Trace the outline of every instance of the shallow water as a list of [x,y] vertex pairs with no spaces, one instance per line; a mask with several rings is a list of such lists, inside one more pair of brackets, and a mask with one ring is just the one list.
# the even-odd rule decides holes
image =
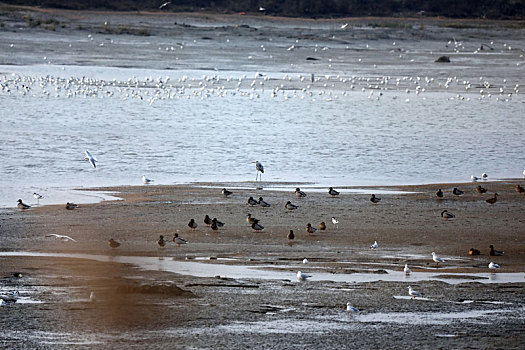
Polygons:
[[[251,161],[260,160],[265,166],[264,181],[309,182],[325,186],[410,184],[467,181],[471,174],[489,173],[490,178],[521,177],[525,160],[525,134],[521,126],[525,104],[524,95],[515,93],[515,85],[524,84],[521,49],[523,41],[514,42],[515,51],[504,50],[502,41],[494,45],[500,49],[493,56],[464,53],[456,66],[434,65],[431,52],[439,42],[403,42],[404,55],[413,57],[409,64],[393,53],[391,39],[377,40],[369,50],[351,50],[341,44],[329,43],[329,50],[315,53],[324,59],[320,64],[305,63],[303,54],[289,50],[285,39],[262,41],[272,54],[255,51],[261,46],[261,38],[245,38],[226,47],[223,39],[189,45],[172,53],[170,40],[164,37],[100,36],[74,31],[69,35],[54,33],[5,33],[0,40],[0,95],[2,127],[0,154],[3,163],[0,175],[0,206],[13,207],[19,197],[29,202],[33,191],[44,195],[43,204],[64,201],[67,196],[54,198],[53,188],[88,187],[141,184],[141,174],[153,179],[155,184],[222,181],[253,181],[256,169]],[[83,160],[86,148],[99,160],[96,170]],[[171,57],[184,58],[182,66],[173,69]],[[482,93],[477,85],[486,81],[494,86]],[[302,42],[303,50],[312,50],[320,43]],[[473,89],[465,90],[465,81],[472,81]],[[210,71],[211,63],[220,66]],[[213,57],[207,66],[205,57]],[[312,72],[317,79],[310,82]]]
[[[115,255],[115,256],[84,254],[44,253],[28,252],[0,252],[0,256],[26,256],[72,258],[86,259],[104,262],[112,262],[132,264],[144,270],[150,270],[171,272],[179,274],[200,277],[212,277],[219,276],[227,278],[240,279],[273,280],[296,280],[297,269],[305,271],[311,269],[302,264],[290,265],[260,265],[256,266],[244,265],[234,265],[214,263],[206,263],[190,261],[179,261],[162,257],[124,256]],[[369,273],[335,274],[320,271],[308,272],[311,277],[301,283],[307,283],[311,281],[325,281],[351,283],[378,282],[378,281],[399,282],[439,281],[451,284],[474,282],[489,284],[494,283],[525,283],[525,273],[505,273],[501,272],[496,274],[486,273],[465,273],[457,274],[457,278],[454,278],[455,273],[446,273],[446,279],[443,273],[435,272],[413,272],[407,277],[402,271],[386,270],[386,274],[376,274],[371,269]]]

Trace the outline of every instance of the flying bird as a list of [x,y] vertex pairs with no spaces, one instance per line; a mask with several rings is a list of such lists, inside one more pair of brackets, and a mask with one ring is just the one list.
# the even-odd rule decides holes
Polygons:
[[20,198],[19,200],[18,198],[17,205],[18,208],[23,210],[31,208],[32,207],[24,203],[23,202]]
[[98,162],[98,160],[91,155],[89,151],[85,150],[85,157],[84,159],[89,161],[89,163],[94,167],[92,168],[96,168],[96,162]]
[[162,4],[159,6],[159,9],[162,9],[171,4],[171,2],[166,2]]
[[155,180],[153,180],[149,179],[144,176],[146,175],[142,175],[142,180],[144,184],[149,184]]
[[348,27],[348,23],[346,23],[340,26],[342,27],[339,28],[344,29]]
[[53,234],[49,234],[44,237],[54,237],[56,239],[64,241],[71,241],[76,242],[76,240],[71,237],[66,235]]

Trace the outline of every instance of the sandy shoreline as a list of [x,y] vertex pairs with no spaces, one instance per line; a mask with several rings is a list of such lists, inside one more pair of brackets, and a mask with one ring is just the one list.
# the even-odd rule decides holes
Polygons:
[[[474,347],[493,347],[503,341],[503,348],[523,344],[523,310],[504,318],[487,315],[506,315],[523,301],[524,283],[478,283],[489,278],[487,263],[495,259],[502,267],[501,272],[525,272],[524,218],[525,196],[514,191],[515,184],[525,185],[525,179],[505,181],[443,185],[444,199],[436,199],[435,191],[442,185],[381,187],[385,189],[411,191],[406,194],[382,194],[380,204],[371,204],[368,194],[343,193],[336,199],[324,192],[307,192],[307,198],[297,199],[292,191],[238,189],[227,199],[220,194],[221,184],[208,184],[218,188],[187,186],[143,186],[108,188],[104,191],[118,191],[123,200],[81,205],[78,210],[67,211],[63,205],[35,207],[25,211],[13,210],[1,213],[4,252],[13,251],[95,254],[111,257],[128,256],[157,257],[159,271],[137,269],[134,265],[79,259],[40,257],[0,257],[1,291],[19,290],[22,298],[43,303],[8,304],[0,315],[5,330],[0,343],[11,348],[24,348],[21,320],[33,315],[37,319],[53,320],[51,324],[32,324],[30,342],[33,346],[68,347],[96,347],[102,344],[116,348],[134,346],[127,337],[133,330],[137,344],[153,346],[168,344],[177,348],[246,345],[246,335],[254,348],[294,348],[293,335],[303,337],[299,345],[340,346],[356,335],[371,336],[379,329],[388,333],[401,326],[388,320],[417,312],[445,321],[420,321],[406,329],[406,338],[394,337],[391,344],[379,337],[370,344],[357,340],[359,347],[402,347],[406,342],[416,345],[430,345],[439,333],[451,336],[439,340],[442,346],[459,347],[458,338]],[[161,271],[169,261],[194,261],[221,266],[261,266],[266,273],[283,273],[284,279],[230,278],[226,269],[216,277],[200,277]],[[352,274],[392,274],[401,270],[407,262],[414,272],[437,272],[444,276],[483,274],[481,280],[455,284],[442,280],[419,281],[415,277],[402,282],[352,282]],[[312,275],[326,273],[350,278],[347,282],[316,281],[296,282],[295,273],[299,269]],[[171,294],[139,292],[132,286],[143,285],[153,286],[178,286],[186,292]],[[205,213],[225,222],[226,226],[215,233],[202,222]],[[265,227],[264,232],[253,233],[245,219],[247,212],[258,218]],[[249,196],[262,197],[273,206],[269,208],[250,207],[246,202]],[[426,294],[421,301],[408,300],[406,289],[409,283]],[[310,221],[315,228],[322,221],[327,222],[328,230],[308,236],[304,226]],[[355,319],[350,319],[343,306],[350,301],[364,311]],[[480,337],[486,317],[498,324],[499,330]],[[44,237],[48,233],[71,235],[78,242],[63,242]],[[501,257],[490,257],[487,250],[491,243],[506,253]],[[438,268],[431,260],[431,250],[448,260]],[[175,232],[190,243],[179,247],[170,240]],[[159,250],[156,241],[161,233],[169,239],[166,249]],[[108,247],[107,241],[111,236],[123,244],[116,251]],[[439,216],[444,208],[454,213],[457,218],[447,221]],[[300,207],[294,212],[285,211],[284,205],[288,199]],[[291,228],[296,234],[294,245],[289,245],[286,236]],[[500,195],[495,206],[484,202],[496,192]],[[193,232],[186,226],[190,218],[197,220],[198,228]],[[466,194],[457,197],[450,193],[453,187],[460,187]],[[479,249],[482,255],[470,257],[467,250],[472,247]],[[490,191],[480,195],[474,190],[478,183]],[[451,327],[450,318],[457,314],[462,323]],[[203,339],[196,334],[214,329],[209,339]],[[99,297],[96,303],[88,302],[91,290]],[[374,251],[367,248],[376,239],[380,247]],[[339,219],[338,229],[329,221],[333,215]],[[22,272],[22,279],[11,277],[14,272]],[[300,262],[305,256],[311,261],[305,265]],[[428,336],[423,341],[419,333]]]

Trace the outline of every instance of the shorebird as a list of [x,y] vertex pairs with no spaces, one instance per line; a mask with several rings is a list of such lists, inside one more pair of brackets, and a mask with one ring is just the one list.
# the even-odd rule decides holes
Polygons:
[[287,201],[286,205],[285,203],[285,208],[289,210],[290,211],[296,210],[299,207],[291,203],[291,201]]
[[179,237],[178,233],[175,233],[173,238],[173,242],[177,244],[180,247],[181,244],[187,244],[188,242],[188,241],[180,237]]
[[297,280],[300,281],[304,281],[313,276],[300,272],[302,271],[298,271],[297,274]]
[[259,197],[259,199],[257,203],[262,207],[265,208],[272,206],[270,204],[263,200],[263,197]]
[[480,251],[479,250],[474,248],[470,248],[468,253],[469,253],[470,256],[476,255],[480,255]]
[[492,273],[495,273],[496,269],[499,269],[500,267],[499,265],[493,262],[490,262],[488,266],[492,271]]
[[92,168],[96,168],[96,165],[97,159],[91,155],[89,151],[85,150],[85,157],[84,159],[89,161],[89,163],[94,167]]
[[525,191],[525,189],[518,184],[515,188],[516,192],[520,193],[524,193]]
[[287,233],[287,238],[289,243],[292,243],[295,237],[293,230],[290,230],[288,234]]
[[408,266],[408,264],[405,264],[404,270],[403,270],[405,274],[405,275],[409,275],[411,272],[411,270]]
[[310,223],[309,222],[306,226],[306,231],[308,234],[309,235],[314,234],[317,230],[316,228],[312,227]]
[[259,224],[254,222],[251,226],[254,231],[260,231],[264,230],[264,227],[263,226]]
[[333,187],[329,187],[328,191],[329,195],[333,198],[339,195],[340,193],[332,188]]
[[443,192],[440,188],[436,193],[436,196],[439,198],[443,198]]
[[251,206],[253,207],[254,206],[259,203],[254,199],[252,198],[254,197],[249,197],[248,201],[247,203]]
[[353,306],[349,303],[347,303],[346,306],[346,310],[349,312],[357,313],[361,311],[360,310]]
[[204,220],[203,220],[206,225],[209,226],[211,225],[212,221],[210,217],[206,214]]
[[58,239],[64,241],[71,241],[76,242],[76,240],[71,237],[66,235],[53,234],[49,234],[44,237],[55,237],[53,238]]
[[477,181],[481,179],[473,175],[471,175],[471,180],[473,181]]
[[483,186],[479,185],[476,188],[476,192],[480,193],[481,194],[486,193],[487,191],[487,189],[482,187]]
[[146,175],[142,175],[142,180],[144,184],[149,184],[155,180],[153,180],[149,179],[144,176]]
[[230,191],[225,188],[223,188],[222,191],[222,195],[226,197],[231,195],[233,192]]
[[305,257],[302,261],[303,264],[308,264],[309,260],[306,258]]
[[486,202],[492,205],[496,203],[497,202],[497,198],[498,194],[496,193],[494,193],[494,197],[487,199]]
[[298,198],[302,198],[306,197],[306,193],[300,190],[300,188],[296,188],[295,193]]
[[262,181],[262,173],[264,173],[264,166],[258,161],[253,162],[251,163],[255,163],[257,173],[256,174],[256,180],[255,180],[256,182],[258,177],[260,174],[259,181]]
[[490,250],[489,255],[492,256],[499,256],[504,255],[504,252],[502,251],[495,250],[493,245],[490,245]]
[[455,215],[451,213],[446,210],[443,210],[441,213],[441,217],[445,218],[445,220],[447,220],[451,218],[455,218]]
[[112,248],[116,248],[120,246],[121,244],[113,239],[114,238],[110,238],[108,242],[110,247]]
[[250,215],[252,214],[247,214],[246,220],[251,226],[253,223],[257,223],[261,220],[255,218]]
[[488,177],[489,176],[485,173],[483,173],[481,177],[483,178],[481,179],[487,179]]
[[68,210],[73,210],[79,207],[78,206],[78,205],[74,203],[67,202],[65,208]]
[[194,219],[193,218],[189,220],[188,226],[193,232],[198,226]]
[[370,198],[370,200],[373,204],[377,204],[380,200],[381,202],[381,198],[376,197],[375,194],[372,194]]
[[39,200],[43,198],[43,196],[35,192],[34,191],[33,196],[37,201],[37,205],[39,205]]
[[18,208],[23,210],[31,208],[32,207],[28,205],[24,203],[23,203],[21,199],[18,199],[17,204],[18,202],[17,206]]
[[432,258],[434,262],[436,262],[437,265],[439,265],[439,263],[442,263],[446,261],[442,258],[438,256],[437,256],[435,252],[432,252]]
[[163,235],[160,235],[160,236],[157,242],[160,248],[164,248],[166,244],[166,242]]
[[331,220],[334,225],[336,225],[336,229],[338,229],[338,225],[339,221],[334,217],[332,217]]
[[463,195],[464,193],[464,191],[457,189],[459,188],[454,188],[453,190],[453,194],[456,195]]
[[422,294],[414,290],[413,290],[411,286],[408,286],[409,291],[409,295],[414,299],[417,297],[422,297]]
[[378,248],[378,244],[377,241],[373,241],[375,242],[370,246],[370,249],[376,249]]
[[326,225],[324,221],[322,221],[319,225],[318,227],[320,231],[322,231],[326,230]]

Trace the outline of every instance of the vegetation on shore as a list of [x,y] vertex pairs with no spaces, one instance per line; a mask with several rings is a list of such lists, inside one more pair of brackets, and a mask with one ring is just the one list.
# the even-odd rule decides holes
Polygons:
[[148,10],[177,11],[207,11],[225,13],[239,12],[281,16],[306,17],[351,17],[374,16],[443,16],[453,18],[525,19],[525,0],[479,0],[474,2],[470,0],[318,0],[174,0],[163,6],[166,0],[36,0],[2,0],[4,4],[35,6],[64,9],[83,10],[143,11]]

